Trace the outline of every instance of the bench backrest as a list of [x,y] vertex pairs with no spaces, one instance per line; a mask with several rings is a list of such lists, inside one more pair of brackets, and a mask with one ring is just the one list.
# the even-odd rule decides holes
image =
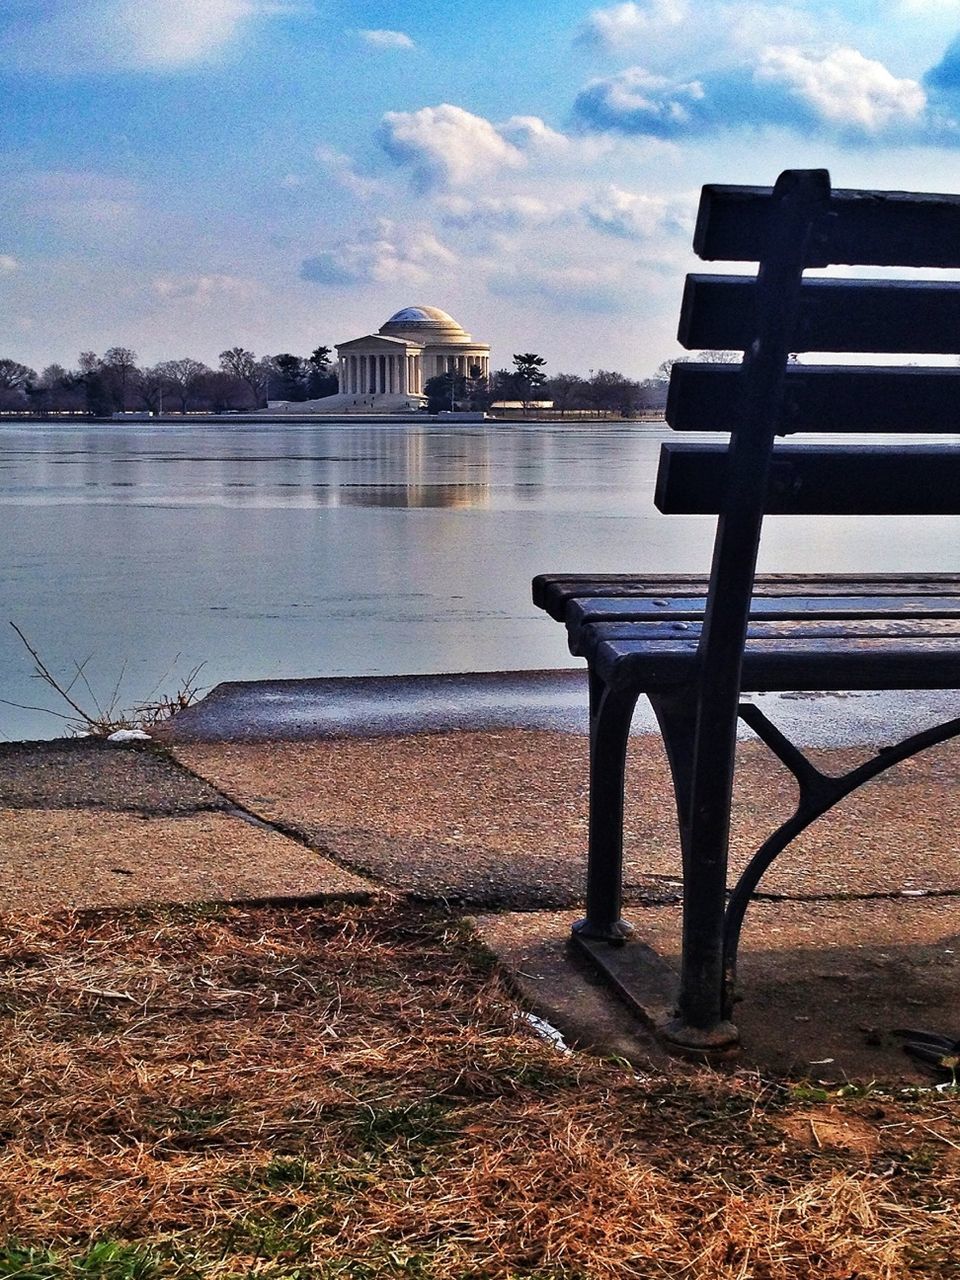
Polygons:
[[858,432],[960,432],[960,368],[797,364],[789,357],[804,352],[955,354],[960,348],[960,282],[927,280],[804,278],[805,269],[838,265],[960,269],[960,196],[832,190],[826,170],[784,172],[773,189],[710,185],[703,189],[694,241],[695,251],[706,260],[759,262],[757,277],[695,274],[687,277],[678,336],[684,347],[744,350],[743,364],[675,363],[672,372],[666,419],[675,431],[730,431],[730,446],[664,445],[655,501],[666,512],[717,512],[719,517],[701,652],[705,683],[722,677],[729,696],[739,670],[764,512],[831,513],[960,513],[960,456],[952,448],[773,446],[777,436],[799,431]]

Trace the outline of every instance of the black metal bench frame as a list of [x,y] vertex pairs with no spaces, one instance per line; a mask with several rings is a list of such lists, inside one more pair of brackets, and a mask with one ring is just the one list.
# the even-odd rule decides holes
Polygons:
[[[774,189],[705,187],[694,241],[701,258],[760,261],[757,279],[690,276],[681,313],[680,340],[687,347],[743,348],[740,367],[675,364],[666,418],[673,428],[730,430],[730,446],[664,445],[657,494],[660,510],[720,512],[710,578],[542,575],[534,580],[534,601],[567,625],[572,652],[587,658],[590,684],[590,811],[586,914],[573,933],[596,962],[633,932],[621,915],[625,760],[631,719],[640,694],[650,698],[672,771],[683,858],[683,941],[678,1004],[665,1037],[690,1049],[721,1048],[737,1042],[733,1013],[737,950],[744,912],[765,870],[794,837],[858,787],[909,756],[960,733],[960,717],[911,736],[838,778],[814,766],[742,691],[960,688],[960,578],[947,575],[844,577],[755,575],[764,512],[960,513],[960,461],[957,449],[774,447],[776,436],[797,430],[960,431],[960,370],[790,365],[791,352],[814,350],[949,353],[960,347],[960,284],[803,278],[805,269],[834,263],[960,267],[960,198],[832,190],[824,170],[783,173]],[[756,851],[727,900],[727,858],[738,717],[744,721],[796,777],[798,808]]]

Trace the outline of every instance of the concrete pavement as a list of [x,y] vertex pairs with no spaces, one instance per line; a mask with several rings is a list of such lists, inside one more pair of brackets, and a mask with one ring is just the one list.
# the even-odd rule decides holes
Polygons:
[[[244,686],[248,720],[258,720],[258,736],[229,742],[204,705],[169,725],[164,744],[118,745],[85,740],[0,747],[0,913],[131,906],[147,902],[324,900],[386,892],[426,899],[475,917],[479,932],[535,1008],[583,1041],[642,1060],[660,1053],[642,1025],[601,990],[567,950],[566,939],[581,900],[587,793],[585,738],[574,728],[542,727],[547,675],[527,689],[527,708],[515,726],[501,707],[492,724],[455,706],[457,677],[442,690],[424,684],[412,701],[432,732],[397,732],[413,713],[396,685],[372,736],[345,735],[343,707],[333,718],[340,732],[263,739],[273,686],[256,709],[256,686]],[[799,1071],[834,1083],[847,1078],[920,1079],[890,1032],[904,1024],[960,1034],[960,792],[956,786],[960,747],[950,743],[909,762],[874,783],[808,832],[772,869],[748,915],[742,952],[741,1063],[769,1072]],[[673,967],[678,953],[679,862],[665,761],[657,738],[640,734],[631,742],[626,843],[627,901],[641,936]],[[793,797],[793,783],[757,742],[745,742],[740,752],[732,872]],[[835,771],[857,759],[856,747],[816,749],[820,766]],[[496,685],[490,680],[483,696],[491,706]],[[213,741],[201,739],[206,715]]]

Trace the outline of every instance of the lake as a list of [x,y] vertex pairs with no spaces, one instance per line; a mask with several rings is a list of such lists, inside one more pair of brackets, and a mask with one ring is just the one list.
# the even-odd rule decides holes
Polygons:
[[[33,661],[8,623],[13,621],[64,682],[83,666],[72,692],[85,705],[117,699],[124,706],[171,689],[199,663],[201,686],[238,679],[552,668],[571,665],[562,629],[530,604],[530,577],[543,571],[705,571],[714,521],[703,517],[662,517],[651,505],[658,450],[667,428],[648,424],[227,423],[211,425],[0,425],[0,495],[5,531],[0,600],[0,736],[9,740],[59,736],[65,726],[44,710],[19,710],[8,703],[65,710],[33,675]],[[948,553],[960,534],[960,518],[816,519],[781,516],[767,521],[760,568],[787,571],[941,571],[956,568]]]

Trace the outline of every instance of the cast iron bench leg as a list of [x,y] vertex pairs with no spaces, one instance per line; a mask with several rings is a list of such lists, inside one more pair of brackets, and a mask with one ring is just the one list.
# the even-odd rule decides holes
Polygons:
[[658,712],[673,773],[680,817],[684,885],[682,961],[677,1017],[665,1031],[666,1037],[679,1046],[691,1049],[722,1049],[739,1044],[739,1033],[727,1014],[724,948],[727,867],[734,759],[736,748],[736,709],[729,725],[712,734],[700,765],[710,764],[705,785],[697,786],[697,717],[689,706],[666,714]]
[[624,781],[628,734],[639,691],[609,688],[591,669],[589,676],[590,698],[590,797],[586,916],[572,927],[583,937],[621,943],[634,929],[621,918],[623,843]]
[[696,1049],[722,1048],[738,1043],[737,1030],[724,1014],[723,933],[726,896],[726,840],[720,841],[720,874],[705,878],[706,860],[716,861],[718,836],[700,834],[697,848],[692,835],[693,766],[697,716],[696,689],[687,689],[667,694],[653,693],[648,695],[659,724],[672,775],[684,867],[684,930],[683,961],[678,1016],[664,1031],[666,1038],[682,1047]]

